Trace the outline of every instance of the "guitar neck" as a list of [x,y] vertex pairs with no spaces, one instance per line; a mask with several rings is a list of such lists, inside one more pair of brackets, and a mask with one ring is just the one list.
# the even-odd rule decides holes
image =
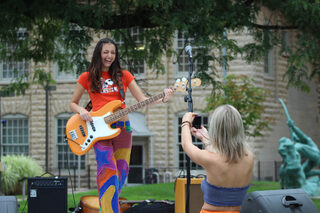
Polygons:
[[142,108],[151,104],[164,97],[164,93],[162,93],[157,95],[156,95],[138,103],[131,106],[127,108],[119,110],[108,116],[104,118],[105,122],[107,123],[111,123],[116,121],[132,112],[134,112],[141,108]]

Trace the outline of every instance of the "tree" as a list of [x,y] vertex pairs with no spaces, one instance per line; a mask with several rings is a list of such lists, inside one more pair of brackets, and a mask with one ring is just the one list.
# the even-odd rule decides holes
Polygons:
[[255,137],[262,135],[261,131],[266,128],[269,128],[269,120],[263,119],[262,115],[265,109],[264,103],[267,91],[255,86],[252,79],[245,75],[237,76],[230,74],[224,79],[224,83],[219,83],[215,90],[207,99],[208,105],[207,103],[206,111],[212,111],[221,105],[228,104],[232,105],[238,110],[242,117],[245,131],[246,135]]
[[[285,76],[288,80],[288,86],[295,86],[305,90],[309,90],[306,81],[315,78],[320,79],[320,65],[318,61],[320,54],[319,42],[320,26],[320,8],[319,0],[285,0],[281,1],[273,0],[164,0],[24,0],[3,0],[0,4],[0,60],[32,60],[36,65],[49,61],[57,62],[61,71],[75,69],[80,73],[86,70],[88,63],[86,59],[86,51],[95,33],[105,34],[110,33],[117,41],[120,37],[125,44],[121,46],[122,56],[132,58],[145,60],[148,66],[157,72],[164,72],[164,67],[160,60],[163,55],[170,57],[182,54],[173,50],[172,41],[177,32],[182,32],[187,41],[200,48],[194,57],[194,61],[201,61],[201,68],[197,69],[195,75],[201,78],[203,83],[211,83],[215,87],[218,82],[211,77],[216,75],[216,68],[210,64],[220,65],[231,60],[240,55],[249,62],[260,60],[272,46],[280,46],[282,51],[288,52],[288,69]],[[241,47],[236,41],[227,37],[224,32],[249,30],[256,40]],[[29,76],[20,76],[16,81],[4,88],[10,91],[14,90],[23,93],[29,85]],[[292,48],[281,44],[284,29],[297,32],[297,44]],[[134,41],[128,30],[131,26],[144,29],[139,35],[140,40],[144,42],[142,47]],[[51,81],[50,73],[42,74],[40,69],[37,75],[32,76],[33,81],[44,84]],[[260,24],[258,16],[263,13],[262,8],[268,8],[272,13],[269,24]],[[226,48],[226,55],[220,54],[207,54],[211,49],[220,50]]]
[[[281,30],[297,30],[298,34],[297,46],[293,49],[282,49],[290,53],[288,70],[286,74],[290,85],[298,86],[303,89],[308,89],[304,81],[320,76],[318,57],[320,53],[319,42],[320,9],[318,0],[288,0],[282,1],[270,0],[266,1],[250,0],[233,1],[229,0],[165,0],[99,0],[94,1],[72,0],[24,0],[5,0],[0,2],[0,32],[1,48],[0,59],[32,59],[36,64],[52,60],[57,61],[61,70],[67,70],[76,65],[78,73],[83,71],[87,68],[86,50],[92,40],[93,32],[112,32],[115,38],[121,36],[125,44],[123,48],[123,54],[146,60],[148,66],[159,72],[165,70],[160,61],[161,55],[180,54],[173,51],[172,46],[172,39],[177,31],[182,31],[187,39],[193,38],[194,45],[202,47],[204,51],[199,51],[194,60],[202,59],[202,66],[197,75],[204,78],[211,76],[203,70],[208,70],[209,62],[213,61],[221,64],[224,59],[230,61],[239,53],[249,61],[260,59],[271,45],[279,45],[281,41]],[[247,44],[241,47],[235,41],[223,36],[224,31],[240,31],[247,28],[255,35],[257,42]],[[273,16],[279,16],[277,23],[266,25],[258,24],[257,16],[263,6],[273,11]],[[136,26],[146,29],[140,36],[145,43],[143,49],[137,47],[127,29]],[[225,46],[228,50],[226,57],[205,55],[209,49],[220,49]],[[13,45],[14,51],[8,52],[4,45]],[[273,32],[271,37],[264,36],[265,29]],[[25,35],[20,36],[23,28]],[[310,69],[308,65],[313,65]]]

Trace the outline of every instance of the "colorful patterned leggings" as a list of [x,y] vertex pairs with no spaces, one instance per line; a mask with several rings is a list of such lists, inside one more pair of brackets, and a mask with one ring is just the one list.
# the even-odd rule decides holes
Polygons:
[[120,213],[119,200],[119,195],[128,175],[129,169],[129,165],[132,142],[132,133],[130,129],[130,125],[125,127],[121,127],[121,133],[116,137],[109,140],[100,141],[95,144],[94,148],[96,156],[97,166],[97,184],[99,193],[100,213]]

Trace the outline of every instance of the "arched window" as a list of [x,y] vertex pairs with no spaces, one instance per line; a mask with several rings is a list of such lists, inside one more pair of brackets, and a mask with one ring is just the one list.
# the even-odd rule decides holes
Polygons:
[[72,115],[73,114],[66,113],[62,113],[64,114],[60,114],[55,118],[56,122],[55,128],[56,132],[55,137],[56,144],[55,159],[56,157],[55,163],[56,163],[55,167],[59,169],[78,168],[78,162],[80,159],[80,167],[81,169],[85,169],[85,155],[79,156],[78,156],[71,152],[67,142],[65,142],[66,123]]
[[2,152],[1,152],[3,156],[10,155],[23,155],[28,156],[29,154],[29,122],[27,117],[23,115],[19,114],[9,114],[2,117],[2,123],[1,128],[2,126],[1,132]]

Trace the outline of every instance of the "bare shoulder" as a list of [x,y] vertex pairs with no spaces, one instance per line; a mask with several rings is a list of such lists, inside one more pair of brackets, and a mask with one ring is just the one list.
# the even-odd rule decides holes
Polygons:
[[212,153],[206,150],[202,150],[195,146],[191,153],[189,153],[189,157],[196,163],[202,166],[202,167],[206,167],[206,165],[211,165],[215,158],[215,155]]
[[252,151],[248,150],[246,150],[245,155],[245,156],[247,159],[248,160],[253,162],[254,160],[254,155]]
[[240,165],[239,169],[240,167],[244,173],[248,173],[249,176],[253,175],[252,174],[253,169],[254,165],[254,154],[250,151],[246,151],[246,153],[240,164]]
[[224,162],[223,158],[217,153],[206,150],[201,150],[201,152],[199,154],[199,158],[202,161],[200,165],[206,168],[209,167],[216,167],[220,165]]

